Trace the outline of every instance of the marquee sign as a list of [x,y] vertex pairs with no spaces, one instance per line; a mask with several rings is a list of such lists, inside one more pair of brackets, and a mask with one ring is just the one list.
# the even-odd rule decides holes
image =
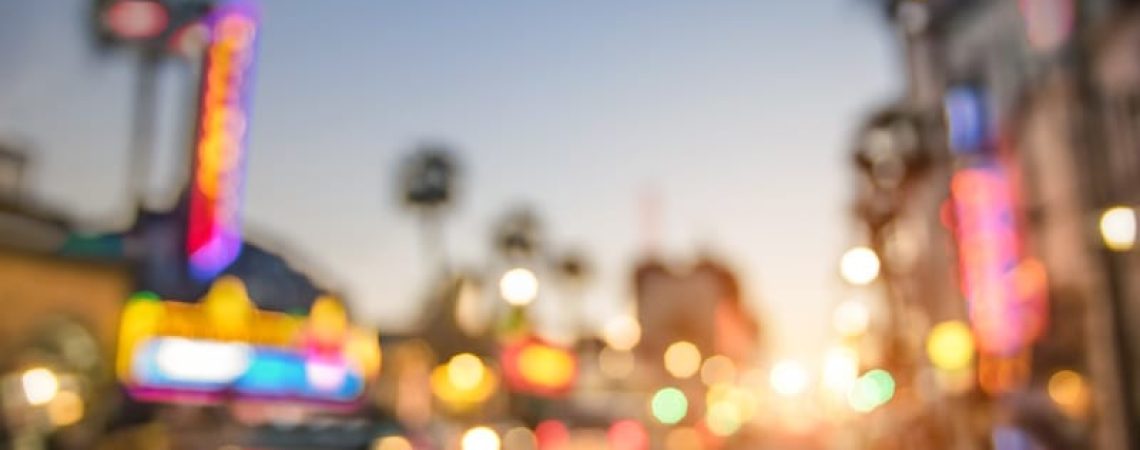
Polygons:
[[344,310],[336,300],[326,297],[317,300],[307,317],[257,310],[250,301],[240,280],[232,277],[218,279],[201,303],[160,301],[153,296],[137,295],[128,302],[121,319],[117,365],[118,375],[133,397],[143,400],[165,402],[219,403],[231,397],[242,399],[272,399],[340,403],[351,403],[360,398],[366,386],[379,373],[380,351],[376,334],[348,325]]

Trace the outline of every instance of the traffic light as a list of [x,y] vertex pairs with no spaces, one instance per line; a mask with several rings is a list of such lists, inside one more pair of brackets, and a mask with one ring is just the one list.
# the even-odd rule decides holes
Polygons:
[[178,44],[178,40],[189,30],[193,28],[214,4],[214,0],[95,0],[91,18],[97,45],[104,50],[124,46],[140,47],[151,51],[162,51]]

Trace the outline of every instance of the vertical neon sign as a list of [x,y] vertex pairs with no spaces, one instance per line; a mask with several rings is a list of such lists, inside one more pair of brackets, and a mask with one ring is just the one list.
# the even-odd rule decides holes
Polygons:
[[968,303],[969,316],[981,350],[985,353],[1010,357],[1027,347],[1040,331],[1044,317],[1045,276],[1043,267],[1034,259],[1022,257],[1020,237],[1015,219],[1014,194],[1011,189],[1011,181],[1005,169],[997,162],[960,170],[953,175],[951,187],[956,223],[961,290]]
[[258,25],[257,9],[249,0],[232,0],[220,3],[207,17],[205,23],[209,31],[210,42],[206,50],[198,120],[198,133],[193,152],[193,170],[191,180],[187,241],[188,266],[192,277],[203,281],[215,277],[239,256],[242,242],[240,213],[244,180],[245,148],[248,134],[249,104]]

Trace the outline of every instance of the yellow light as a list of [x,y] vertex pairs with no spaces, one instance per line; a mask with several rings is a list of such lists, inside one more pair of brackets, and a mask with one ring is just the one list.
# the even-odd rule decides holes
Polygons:
[[481,360],[475,355],[468,353],[463,353],[454,356],[449,361],[447,365],[447,372],[448,378],[451,384],[460,390],[470,390],[478,386],[485,376],[486,372],[485,368]]
[[464,433],[461,440],[461,450],[499,450],[501,445],[500,439],[497,433],[493,430],[487,427],[473,427]]
[[227,339],[232,339],[245,333],[255,311],[244,284],[239,278],[232,276],[223,276],[215,281],[211,286],[203,302],[203,307],[210,324]]
[[850,249],[842,255],[840,263],[840,273],[844,280],[854,285],[865,285],[870,283],[878,277],[880,269],[880,262],[878,257],[874,251],[866,247],[859,246]]
[[1135,212],[1131,207],[1118,206],[1107,209],[1101,216],[1099,223],[1100,233],[1105,246],[1112,251],[1126,251],[1131,249],[1135,243],[1137,228]]
[[48,404],[47,409],[48,417],[54,427],[62,427],[71,425],[81,420],[84,414],[84,403],[78,394],[72,391],[66,390],[60,392]]
[[537,442],[535,434],[529,429],[525,427],[516,427],[507,431],[503,436],[503,448],[510,450],[535,450],[537,447]]
[[524,268],[516,268],[508,271],[502,276],[499,283],[500,293],[504,300],[513,305],[520,306],[529,304],[537,297],[539,286],[538,280],[534,273],[528,269]]
[[706,418],[709,431],[718,436],[725,437],[735,433],[740,427],[742,423],[740,412],[736,405],[730,402],[719,402],[710,406]]
[[851,348],[839,346],[829,349],[824,356],[822,381],[824,386],[834,393],[845,394],[850,388],[858,377],[858,356]]
[[928,357],[936,368],[947,371],[954,371],[967,368],[973,359],[975,348],[973,336],[968,325],[960,321],[948,321],[937,324],[931,331],[928,337],[926,347]]
[[732,360],[726,356],[722,355],[716,355],[707,359],[702,366],[700,370],[701,381],[708,386],[721,383],[730,383],[736,380],[736,367]]
[[543,387],[560,387],[568,385],[573,379],[575,370],[575,363],[573,359],[566,351],[544,345],[529,345],[522,349],[518,357],[518,361],[520,373],[527,381]]
[[344,337],[348,329],[348,323],[347,314],[341,302],[332,296],[321,296],[312,305],[308,319],[311,325],[311,329],[317,342],[327,344],[334,344],[340,342]]
[[769,376],[769,381],[773,390],[778,394],[790,397],[801,394],[806,391],[808,387],[809,379],[807,372],[801,364],[794,361],[787,360],[776,363],[773,367]]
[[414,448],[408,440],[401,436],[387,436],[374,441],[372,448],[374,450],[414,450]]
[[480,405],[493,395],[499,383],[493,372],[485,371],[478,384],[468,389],[461,389],[452,383],[447,364],[443,364],[435,368],[430,374],[429,381],[432,391],[444,406],[455,412],[467,412]]
[[353,329],[350,333],[350,337],[346,343],[344,352],[348,359],[356,364],[365,378],[370,379],[374,379],[379,373],[382,359],[381,350],[379,346],[378,337],[374,333],[359,329]]
[[840,303],[834,310],[832,319],[835,330],[843,337],[854,337],[864,334],[868,328],[870,321],[870,312],[866,303],[860,300],[852,299]]
[[1088,386],[1083,376],[1073,370],[1061,370],[1050,376],[1047,387],[1048,394],[1052,401],[1066,414],[1073,417],[1081,417],[1085,415],[1090,399]]
[[53,400],[59,391],[59,381],[55,374],[49,369],[43,367],[30,369],[24,372],[21,377],[21,382],[25,397],[28,403],[32,405],[38,406],[47,404]]
[[701,355],[699,350],[694,344],[684,341],[679,341],[670,345],[666,350],[664,354],[664,362],[666,370],[675,377],[680,378],[688,378],[694,375],[700,369],[701,361]]
[[630,375],[635,368],[635,359],[632,353],[628,351],[622,351],[616,350],[610,347],[605,347],[599,353],[599,371],[605,376],[612,379],[621,379]]
[[641,334],[641,328],[636,318],[626,315],[620,315],[609,320],[605,325],[603,331],[603,338],[609,347],[617,350],[628,351],[635,347],[640,340]]
[[137,298],[129,301],[123,311],[120,321],[118,347],[116,358],[116,372],[121,380],[127,381],[130,377],[132,358],[136,345],[140,342],[156,334],[162,321],[165,310],[161,302],[151,299]]

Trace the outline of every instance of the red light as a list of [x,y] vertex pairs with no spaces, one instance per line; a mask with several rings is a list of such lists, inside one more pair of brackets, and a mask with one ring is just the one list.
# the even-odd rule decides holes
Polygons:
[[169,18],[166,9],[158,2],[142,0],[121,0],[110,6],[105,12],[102,18],[104,26],[118,37],[124,39],[144,39],[156,37],[164,30],[168,23]]
[[613,450],[646,450],[649,446],[649,438],[645,429],[639,422],[632,420],[624,420],[614,423],[611,427],[607,435],[610,445]]
[[570,435],[566,426],[561,422],[554,420],[547,420],[538,424],[535,429],[535,435],[539,450],[559,450],[567,447],[570,440]]

